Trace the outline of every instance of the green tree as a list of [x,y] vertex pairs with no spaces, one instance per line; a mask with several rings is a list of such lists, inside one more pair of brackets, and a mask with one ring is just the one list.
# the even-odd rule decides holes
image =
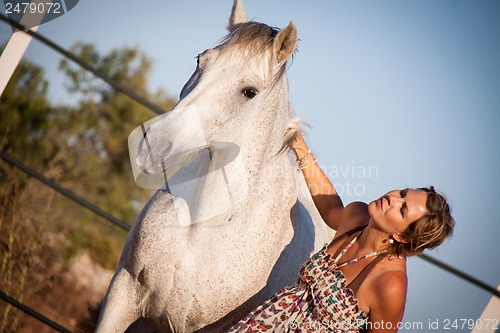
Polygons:
[[[46,224],[47,209],[54,196],[40,189],[40,185],[2,160],[0,164],[0,285],[2,290],[22,302],[27,301],[38,294],[43,293],[53,280],[55,274],[46,274],[42,277],[34,272],[43,271],[47,267],[53,267],[56,258],[55,249],[42,240]],[[48,175],[52,173],[52,178],[57,179],[56,168],[57,147],[48,143],[45,139],[51,131],[51,117],[53,110],[47,100],[48,83],[43,77],[43,71],[40,67],[24,60],[16,70],[0,99],[0,150],[18,159]],[[18,332],[23,325],[18,312],[12,307],[2,302],[0,306],[0,332]],[[45,205],[39,204],[43,200]],[[42,193],[47,195],[41,198]]]
[[[76,111],[68,115],[66,122],[73,139],[74,144],[85,150],[85,154],[78,154],[80,158],[85,157],[80,164],[86,171],[81,174],[82,186],[93,186],[83,190],[93,192],[101,207],[128,221],[134,218],[137,213],[129,203],[136,201],[141,202],[150,195],[150,191],[139,191],[134,182],[129,163],[129,156],[127,142],[129,133],[142,123],[157,115],[120,92],[114,90],[100,79],[95,77],[90,73],[63,60],[60,64],[68,79],[68,90],[80,98],[80,103]],[[140,50],[125,47],[113,50],[107,55],[100,55],[93,45],[78,43],[72,47],[72,51],[101,72],[167,110],[172,108],[174,100],[161,91],[154,93],[148,92],[147,81],[151,68],[151,62]]]
[[[44,145],[43,138],[49,126],[51,109],[47,100],[47,91],[48,85],[47,81],[43,79],[43,70],[39,67],[29,62],[23,61],[18,67],[6,88],[0,100],[0,150],[17,154],[20,158],[29,156],[35,152],[48,149],[47,145]],[[45,153],[41,156],[46,157]]]
[[[134,182],[130,167],[127,142],[129,133],[140,124],[156,115],[120,92],[116,92],[105,83],[82,69],[66,61],[61,61],[60,67],[66,75],[68,92],[78,99],[77,105],[52,106],[47,99],[48,84],[40,67],[24,60],[18,67],[0,100],[0,150],[8,154],[120,219],[132,223],[140,208],[151,195],[150,191],[139,188]],[[4,162],[0,160],[0,286],[3,291],[24,302],[49,308],[53,319],[68,327],[71,319],[83,315],[87,299],[84,291],[77,291],[65,279],[68,263],[83,250],[90,254],[93,260],[104,267],[115,270],[126,233],[115,227]],[[152,62],[138,49],[123,47],[102,55],[90,44],[77,43],[71,50],[103,73],[167,110],[173,106],[174,100],[163,91],[149,92],[147,82]],[[29,331],[25,315],[0,301],[0,332]],[[32,331],[45,332],[50,331],[41,325]],[[68,303],[68,295],[75,295],[70,307],[63,305]]]

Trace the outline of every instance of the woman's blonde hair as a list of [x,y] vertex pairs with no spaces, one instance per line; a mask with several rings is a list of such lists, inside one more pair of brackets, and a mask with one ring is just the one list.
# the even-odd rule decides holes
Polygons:
[[402,235],[407,242],[395,242],[390,245],[389,252],[402,256],[410,256],[418,254],[427,249],[432,249],[443,243],[444,240],[452,235],[455,222],[451,214],[451,209],[445,197],[441,194],[435,191],[434,186],[427,188],[418,188],[428,193],[426,204],[427,213],[417,220],[411,223]]

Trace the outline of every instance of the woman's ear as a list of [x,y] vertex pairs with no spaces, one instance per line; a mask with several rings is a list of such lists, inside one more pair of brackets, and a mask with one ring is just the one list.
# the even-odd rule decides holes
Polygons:
[[394,240],[400,243],[408,243],[409,241],[409,240],[405,235],[399,234],[393,234],[392,237]]

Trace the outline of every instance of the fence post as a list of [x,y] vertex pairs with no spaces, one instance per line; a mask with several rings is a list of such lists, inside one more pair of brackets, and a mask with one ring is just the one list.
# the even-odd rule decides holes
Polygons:
[[[27,48],[32,40],[32,36],[18,29],[16,29],[13,33],[3,52],[0,56],[0,98],[2,95],[4,90],[25,53]],[[28,9],[20,20],[20,24],[26,25],[25,22],[29,22],[31,26],[35,23],[34,27],[29,30],[36,32],[45,15],[45,12],[40,12],[32,13]],[[32,0],[29,4],[34,3],[35,5],[40,2],[37,0]],[[52,3],[52,0],[44,0],[44,3]],[[24,9],[29,8],[29,5]]]

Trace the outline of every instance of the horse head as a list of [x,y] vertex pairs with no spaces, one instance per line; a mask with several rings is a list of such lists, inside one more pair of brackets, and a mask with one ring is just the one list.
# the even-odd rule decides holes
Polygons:
[[[235,1],[228,26],[229,34],[216,46],[198,54],[196,69],[181,91],[179,101],[170,113],[159,117],[137,129],[130,137],[129,146],[137,148],[137,155],[132,159],[137,183],[148,188],[165,188],[177,197],[183,198],[190,213],[189,221],[184,223],[191,223],[213,217],[245,200],[247,193],[260,184],[257,176],[261,171],[263,164],[274,163],[274,159],[286,146],[287,131],[294,127],[294,121],[288,100],[287,61],[295,51],[298,38],[296,26],[292,22],[282,30],[257,22],[248,21],[240,1]],[[222,208],[201,214],[198,208],[203,206],[200,188],[211,185],[211,193],[219,193]],[[214,195],[210,195],[210,201],[213,208]]]
[[[297,30],[292,21],[283,31],[263,23],[248,21],[240,1],[235,1],[228,28],[229,33],[217,47],[206,50],[198,55],[196,69],[181,91],[180,100],[174,109],[195,105],[205,128],[208,140],[222,140],[236,143],[246,150],[256,150],[259,155],[263,153],[276,154],[282,146],[284,134],[291,120],[291,113],[288,98],[288,84],[285,72],[287,61],[295,51],[297,40]],[[248,137],[253,136],[253,140]]]

